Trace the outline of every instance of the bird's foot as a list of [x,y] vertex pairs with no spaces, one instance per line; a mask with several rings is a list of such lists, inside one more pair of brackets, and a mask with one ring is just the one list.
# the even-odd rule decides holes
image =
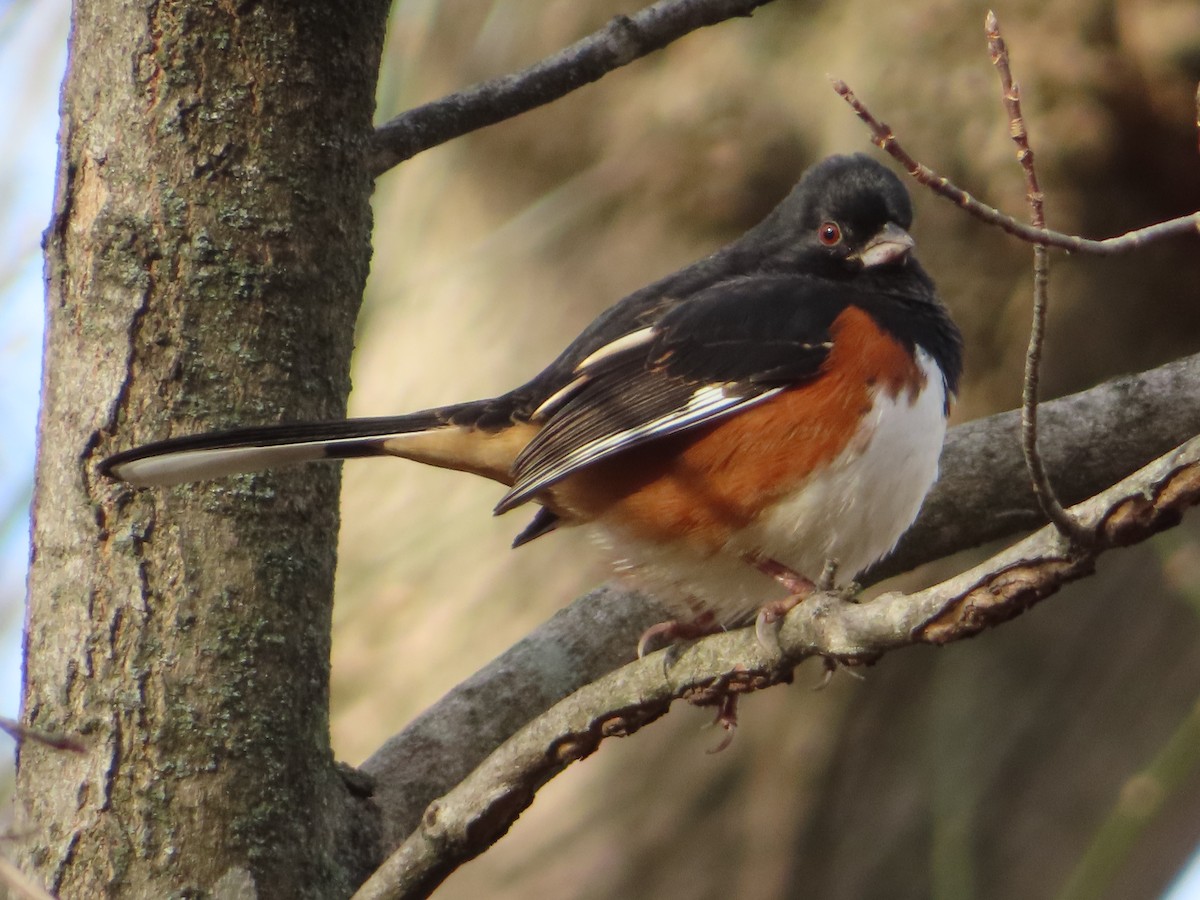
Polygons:
[[836,672],[842,671],[859,680],[865,680],[865,676],[834,657],[823,656],[821,658],[823,665],[823,673],[817,684],[813,688],[814,692],[824,690],[831,682]]
[[710,612],[703,612],[690,621],[678,620],[670,620],[656,624],[645,630],[638,641],[637,653],[639,660],[657,648],[656,644],[668,645],[679,641],[695,639],[723,631],[722,626],[718,623],[714,614]]
[[757,639],[762,648],[775,655],[782,654],[778,635],[779,625],[789,612],[814,592],[810,590],[803,593],[795,593],[779,600],[771,601],[760,607],[756,616],[754,626]]
[[751,556],[746,559],[760,571],[776,580],[788,590],[789,594],[783,599],[769,602],[760,607],[755,620],[755,633],[761,647],[778,656],[781,652],[778,636],[779,624],[790,611],[814,593],[820,592],[831,593],[848,602],[854,602],[862,589],[856,582],[842,587],[835,586],[835,581],[838,569],[837,561],[831,558],[827,560],[818,581],[814,582],[785,565],[766,557]]
[[754,554],[748,554],[744,558],[750,565],[779,583],[788,591],[788,596],[780,600],[771,601],[760,607],[755,619],[755,632],[760,645],[769,652],[779,655],[778,624],[789,611],[818,589],[818,585],[808,578],[774,559]]
[[822,588],[823,591],[832,595],[845,602],[852,603],[859,603],[860,596],[864,589],[862,585],[857,582],[852,581],[841,585],[833,586],[826,588]]

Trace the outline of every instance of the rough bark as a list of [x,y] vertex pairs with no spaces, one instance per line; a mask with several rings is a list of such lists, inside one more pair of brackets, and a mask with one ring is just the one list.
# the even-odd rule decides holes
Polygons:
[[346,894],[370,867],[374,812],[354,796],[332,761],[327,723],[331,593],[337,528],[338,472],[329,469],[248,477],[200,489],[134,493],[95,475],[94,462],[108,452],[169,433],[243,421],[334,416],[343,413],[355,314],[368,267],[371,183],[364,166],[386,7],[385,2],[256,4],[80,0],[75,5],[62,113],[55,213],[46,236],[48,311],[26,644],[24,723],[36,729],[76,735],[86,747],[78,754],[27,742],[19,754],[17,807],[25,868],[62,897],[239,896],[332,897]]

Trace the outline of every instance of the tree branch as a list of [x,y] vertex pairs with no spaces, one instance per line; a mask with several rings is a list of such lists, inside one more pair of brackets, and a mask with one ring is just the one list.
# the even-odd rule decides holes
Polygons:
[[[425,806],[455,785],[516,730],[562,698],[632,659],[639,634],[668,615],[654,600],[610,584],[580,598],[449,693],[381,747],[362,767],[376,780],[375,798],[384,812],[387,846],[394,847],[418,825]],[[1110,381],[1085,392],[1043,404],[1042,450],[1046,463],[1066,503],[1079,502],[1200,431],[1200,354],[1146,372]],[[864,583],[872,583],[958,551],[1040,526],[1045,521],[1030,487],[1018,442],[1019,412],[1013,411],[970,422],[950,430],[941,462],[942,477],[926,501],[921,516],[890,557],[863,577]]]
[[53,896],[43,887],[23,872],[19,868],[6,858],[0,856],[0,882],[7,890],[9,898],[23,898],[23,900],[54,900]]
[[1048,526],[984,563],[934,587],[911,595],[888,593],[867,604],[847,603],[834,595],[821,593],[790,612],[779,633],[780,656],[768,651],[756,639],[753,628],[721,634],[648,656],[584,687],[520,730],[450,793],[429,805],[418,828],[355,895],[362,900],[425,897],[453,870],[497,841],[530,803],[539,788],[573,762],[592,753],[606,737],[628,735],[664,714],[675,699],[713,705],[730,694],[750,692],[791,680],[793,668],[814,655],[852,665],[873,662],[889,650],[920,643],[942,644],[968,637],[1018,615],[1070,582],[1093,573],[1096,556],[1105,550],[1134,544],[1178,523],[1184,510],[1200,501],[1200,437],[1196,437],[1071,511],[1093,538],[1085,548]]
[[495,78],[404,112],[376,130],[368,162],[370,173],[376,177],[416,154],[466,134],[513,117],[557,99],[637,59],[662,48],[693,31],[736,17],[745,17],[771,0],[662,0],[633,15],[614,17],[605,27],[520,72]]
[[[1021,444],[1034,492],[1045,515],[1063,534],[1078,542],[1086,540],[1087,534],[1065,511],[1052,486],[1038,448],[1038,400],[1042,357],[1048,308],[1049,250],[1044,244],[1034,243],[1033,312],[1022,386]],[[995,13],[989,10],[985,18],[989,55],[1000,79],[1002,99],[1009,117],[1009,133],[1016,147],[1017,159],[1025,176],[1031,223],[1035,228],[1045,229],[1044,196],[1040,186],[1033,152],[1022,112],[1019,86],[1012,76],[1007,45],[1001,34]]]
[[1102,240],[1094,240],[1022,223],[981,202],[970,194],[913,157],[899,143],[892,129],[874,116],[841,79],[832,79],[832,87],[850,106],[871,131],[873,142],[894,158],[920,183],[941,196],[952,201],[977,218],[1027,242],[1060,248],[1065,250],[1103,256],[1117,255],[1169,237],[1200,233],[1200,211]]
[[86,753],[86,748],[77,737],[65,734],[54,733],[28,727],[7,717],[0,716],[0,730],[12,737],[19,745],[26,741],[33,741],[44,745],[52,749],[63,750],[79,753]]

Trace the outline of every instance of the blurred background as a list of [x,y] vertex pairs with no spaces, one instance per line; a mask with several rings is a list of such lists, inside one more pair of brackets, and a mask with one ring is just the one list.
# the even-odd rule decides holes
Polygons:
[[[553,782],[499,845],[452,877],[438,896],[616,898],[1105,898],[1200,897],[1179,875],[1200,841],[1200,533],[1195,517],[1180,530],[1103,560],[1100,573],[1003,627],[960,645],[895,652],[857,678],[842,674],[818,693],[819,669],[801,667],[794,685],[745,699],[734,745],[716,756],[709,712],[683,707],[630,740],[612,742]],[[499,392],[534,374],[596,313],[626,293],[735,237],[777,203],[807,164],[832,151],[872,151],[865,129],[829,88],[826,73],[845,79],[917,156],[990,203],[1024,216],[1024,190],[982,33],[986,5],[942,0],[779,1],[752,16],[697,33],[548,107],[420,155],[379,180],[374,265],[360,324],[351,412],[374,416]],[[333,707],[337,754],[356,764],[420,710],[606,574],[596,554],[568,533],[507,550],[524,521],[488,515],[498,489],[462,476],[388,460],[347,465],[335,625]],[[1193,0],[1016,0],[995,7],[1011,48],[1053,228],[1104,237],[1200,208],[1195,92],[1200,73],[1200,5]],[[61,0],[0,3],[0,362],[3,366],[0,442],[0,590],[9,634],[0,664],[0,710],[13,715],[18,704],[20,614],[42,304],[37,238],[50,215],[56,92],[64,61],[67,7]],[[1176,242],[1116,260],[1054,257],[1044,396],[1050,397],[1200,350],[1200,253],[1195,242]],[[399,0],[394,9],[379,96],[378,118],[543,58],[639,4],[577,0]],[[914,187],[918,251],[966,334],[968,379],[955,417],[962,421],[1015,405],[1028,325],[1031,250]],[[968,564],[978,553],[915,572],[901,586],[919,587]]]
[[[26,568],[29,560],[28,519],[34,461],[44,298],[40,236],[50,219],[56,162],[57,97],[66,57],[69,4],[64,0],[0,0],[0,173],[0,424],[0,572],[0,715],[16,717],[20,702],[20,655]],[[11,793],[12,755],[4,753],[2,782],[5,798]]]

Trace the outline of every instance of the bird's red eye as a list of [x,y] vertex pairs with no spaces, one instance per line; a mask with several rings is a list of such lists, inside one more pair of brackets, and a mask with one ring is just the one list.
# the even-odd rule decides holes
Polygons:
[[832,247],[838,244],[842,238],[842,233],[840,228],[836,222],[827,221],[821,224],[818,230],[818,238],[823,245]]

